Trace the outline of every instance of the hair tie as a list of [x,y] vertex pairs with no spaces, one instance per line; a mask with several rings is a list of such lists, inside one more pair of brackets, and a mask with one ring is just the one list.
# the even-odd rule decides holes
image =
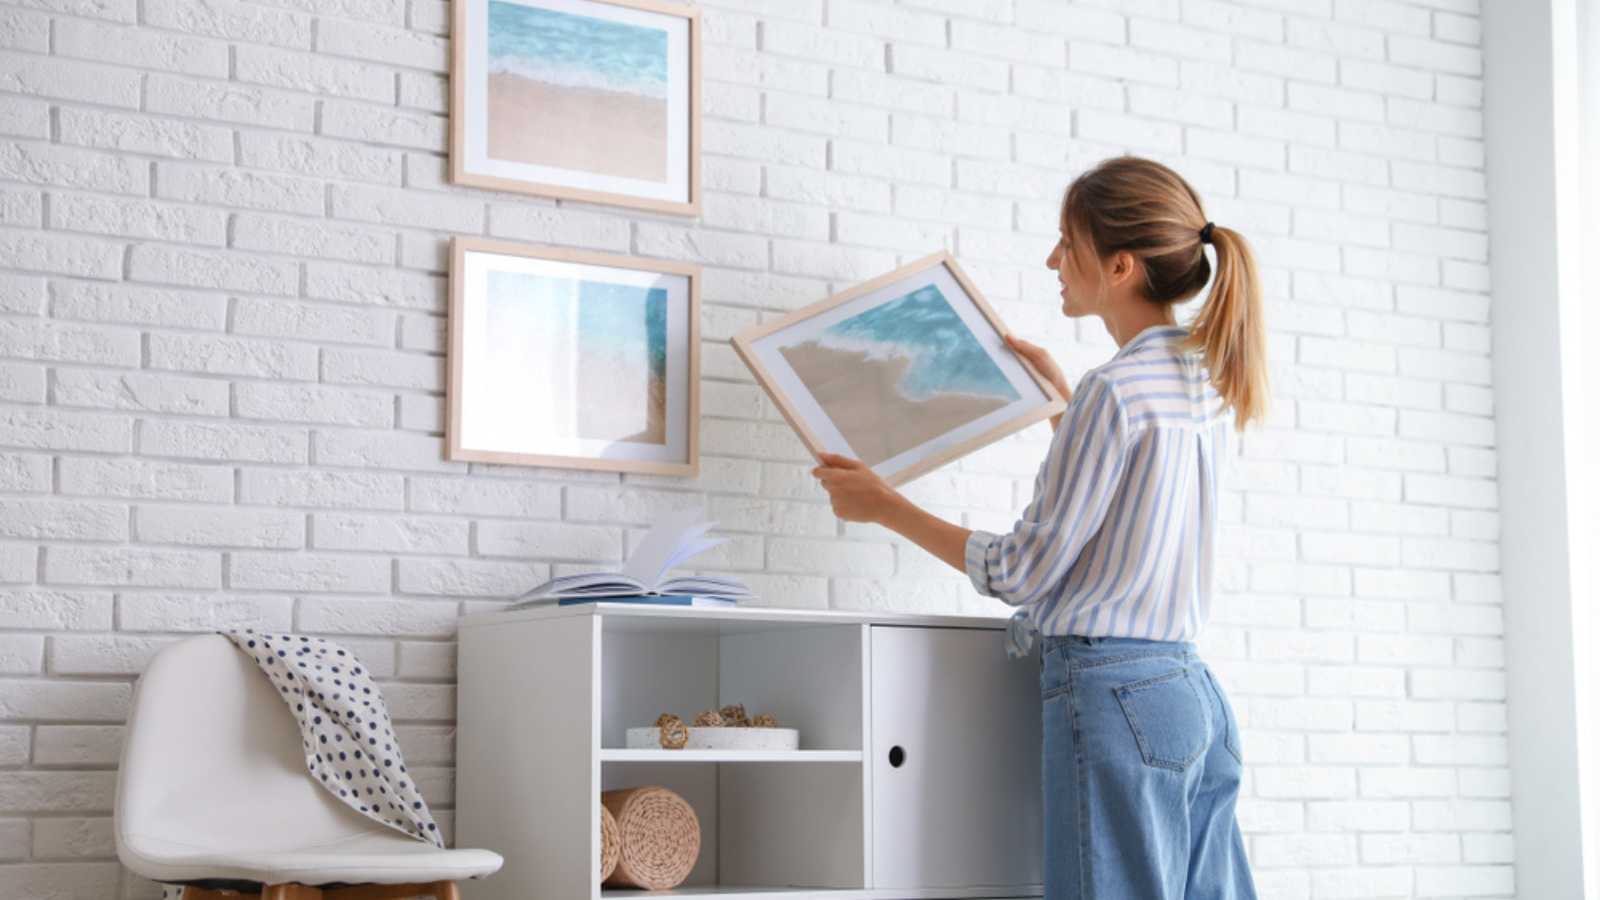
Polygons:
[[1208,244],[1213,242],[1213,237],[1214,223],[1208,220],[1205,225],[1199,230],[1199,239],[1204,244]]

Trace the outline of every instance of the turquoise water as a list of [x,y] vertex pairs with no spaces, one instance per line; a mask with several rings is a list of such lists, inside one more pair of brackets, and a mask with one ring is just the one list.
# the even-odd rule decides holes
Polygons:
[[615,91],[665,99],[669,80],[666,30],[640,26],[491,0],[488,15],[490,72],[507,73],[562,86]]
[[666,368],[666,319],[668,300],[666,289],[550,277],[528,273],[489,271],[487,281],[490,334],[513,336],[548,329],[563,329],[576,312],[575,328],[580,351],[617,351],[630,348],[643,349],[651,375],[664,379]]
[[822,344],[869,350],[874,356],[905,355],[912,360],[899,387],[908,398],[920,400],[939,393],[956,392],[995,395],[1013,401],[1021,397],[937,287],[931,285],[825,328]]

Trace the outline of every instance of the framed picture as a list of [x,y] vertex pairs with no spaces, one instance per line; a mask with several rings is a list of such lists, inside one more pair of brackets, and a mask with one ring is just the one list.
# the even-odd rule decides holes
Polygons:
[[447,451],[448,459],[692,476],[698,472],[699,350],[699,266],[472,238],[456,237],[451,245]]
[[1066,404],[1060,393],[1003,342],[1004,325],[948,253],[938,253],[779,319],[744,331],[732,339],[735,348],[814,456],[825,451],[858,458],[896,486],[1062,410]]
[[690,215],[699,212],[700,72],[701,42],[698,9],[656,0],[455,0],[452,39],[451,178],[454,183]]

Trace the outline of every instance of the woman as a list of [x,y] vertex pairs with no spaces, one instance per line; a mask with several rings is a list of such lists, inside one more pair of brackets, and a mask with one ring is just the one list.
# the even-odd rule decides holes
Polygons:
[[[1035,482],[1033,499],[1008,535],[966,529],[920,510],[858,461],[827,453],[814,471],[842,520],[882,523],[968,575],[977,591],[1019,607],[1008,628],[1012,655],[1030,652],[1033,634],[1042,634],[1044,881],[1048,900],[1164,900],[1256,897],[1234,809],[1243,768],[1237,724],[1224,692],[1191,643],[1207,619],[1212,591],[1219,468],[1225,463],[1229,423],[1240,429],[1263,414],[1267,388],[1261,293],[1252,255],[1242,235],[1207,221],[1197,193],[1177,173],[1153,161],[1126,157],[1107,160],[1073,181],[1062,203],[1059,240],[1046,263],[1058,273],[1065,316],[1099,316],[1120,348],[1108,362],[1086,373],[1073,393],[1048,351],[1009,335],[1006,341],[1070,398]],[[1190,328],[1175,325],[1173,306],[1201,291],[1212,274],[1204,245],[1214,247],[1217,278]]]

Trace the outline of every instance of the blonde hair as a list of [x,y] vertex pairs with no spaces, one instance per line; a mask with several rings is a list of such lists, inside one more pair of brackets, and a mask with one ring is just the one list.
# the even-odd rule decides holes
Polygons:
[[1074,180],[1065,193],[1061,215],[1063,227],[1072,235],[1088,238],[1089,247],[1100,260],[1124,250],[1140,261],[1144,274],[1144,295],[1153,302],[1171,305],[1196,295],[1211,277],[1211,266],[1203,248],[1202,230],[1206,230],[1217,259],[1216,278],[1204,303],[1192,322],[1184,347],[1202,354],[1213,385],[1233,413],[1238,431],[1265,414],[1268,389],[1262,291],[1252,251],[1243,236],[1236,231],[1209,223],[1197,193],[1179,174],[1158,162],[1131,156],[1106,159]]

